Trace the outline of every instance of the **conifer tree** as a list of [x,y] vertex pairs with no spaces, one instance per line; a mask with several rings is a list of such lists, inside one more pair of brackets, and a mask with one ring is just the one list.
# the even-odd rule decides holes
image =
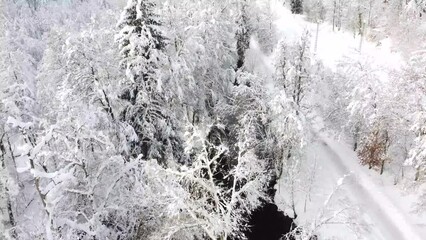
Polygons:
[[245,57],[245,52],[249,47],[250,44],[251,28],[249,24],[248,14],[247,10],[248,10],[247,0],[245,0],[241,2],[240,7],[240,11],[237,22],[238,25],[238,29],[236,34],[237,44],[237,56],[238,54],[237,65],[236,70],[237,70],[241,69],[244,65]]
[[135,132],[136,138],[129,137],[129,142],[130,156],[136,157],[141,153],[145,159],[151,158],[155,158],[161,161],[165,159],[168,151],[179,155],[179,151],[171,151],[171,149],[179,148],[179,141],[174,134],[171,112],[166,110],[166,100],[163,96],[162,82],[167,77],[164,73],[168,71],[164,69],[167,58],[164,52],[166,45],[166,39],[160,29],[160,22],[157,15],[154,12],[155,5],[149,0],[129,0],[127,5],[124,10],[118,25],[121,30],[117,36],[120,52],[122,58],[121,65],[126,70],[126,78],[123,84],[125,88],[120,97],[129,103],[126,108],[121,114],[121,120],[132,126]]
[[302,14],[303,12],[303,0],[291,0],[290,4],[291,8],[291,12],[294,14]]

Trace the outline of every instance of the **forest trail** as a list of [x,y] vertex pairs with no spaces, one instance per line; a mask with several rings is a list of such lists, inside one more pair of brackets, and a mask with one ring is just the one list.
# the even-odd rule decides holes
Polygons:
[[274,23],[277,34],[284,42],[290,43],[299,40],[304,31],[309,31],[311,38],[311,51],[316,60],[320,60],[328,68],[335,70],[338,65],[341,61],[348,61],[352,62],[356,60],[361,56],[373,59],[372,63],[379,68],[385,66],[395,70],[400,68],[401,64],[404,60],[400,53],[393,48],[391,39],[386,38],[379,42],[371,42],[360,36],[344,30],[338,31],[333,29],[331,25],[325,22],[318,25],[312,22],[307,21],[304,15],[297,15],[291,14],[290,10],[285,7],[280,3],[276,1],[273,7],[278,18]]
[[[296,221],[298,225],[318,235],[319,239],[374,240],[422,240],[426,234],[426,218],[418,217],[402,206],[409,204],[405,197],[401,197],[401,189],[391,183],[383,183],[390,179],[385,179],[377,172],[359,164],[359,160],[355,152],[347,145],[320,133],[315,137],[315,141],[306,146],[306,155],[303,160],[301,169],[297,176],[308,181],[296,181],[294,186],[295,192],[293,200],[291,198],[291,188],[288,180],[282,179],[279,184],[276,200],[281,209],[288,214],[292,215],[291,201],[295,202],[295,207],[298,217]],[[312,183],[308,183],[310,177],[314,177]]]
[[321,162],[319,164],[329,171],[333,171],[335,176],[343,176],[346,174],[350,174],[346,182],[342,187],[349,196],[351,203],[358,207],[362,214],[363,221],[369,226],[370,233],[369,239],[398,240],[404,239],[411,240],[419,240],[423,239],[420,233],[420,226],[413,224],[403,209],[400,208],[397,203],[393,202],[391,197],[386,194],[381,187],[376,184],[374,179],[371,179],[369,175],[364,172],[366,169],[358,164],[358,159],[355,153],[346,146],[341,144],[333,139],[325,137],[320,137],[320,147],[322,150]]

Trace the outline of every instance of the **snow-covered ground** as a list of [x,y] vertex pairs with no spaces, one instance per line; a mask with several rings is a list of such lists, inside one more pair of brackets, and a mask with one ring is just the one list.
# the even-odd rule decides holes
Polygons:
[[[359,35],[355,35],[351,32],[343,31],[334,31],[331,25],[327,23],[323,23],[319,25],[318,38],[317,37],[317,24],[303,20],[305,16],[301,15],[294,15],[285,7],[281,3],[275,2],[273,8],[279,19],[275,22],[275,26],[282,39],[289,42],[296,41],[302,35],[303,31],[308,30],[312,36],[311,48],[317,59],[321,60],[329,68],[334,69],[338,62],[349,56],[355,58],[360,54],[374,59],[374,64],[380,66],[385,66],[398,69],[403,61],[401,55],[393,49],[391,41],[389,38],[384,39],[379,42],[370,42],[363,37],[362,43]],[[316,44],[315,48],[315,39],[318,39]]]
[[[297,197],[298,222],[302,224],[316,220],[317,226],[307,226],[316,228],[321,239],[368,239],[399,240],[403,239],[412,240],[422,240],[426,234],[426,218],[413,214],[407,207],[413,199],[408,196],[403,196],[401,190],[392,184],[392,178],[381,177],[375,172],[359,165],[357,156],[348,146],[320,133],[316,142],[307,148],[307,160],[310,167],[316,162],[314,179],[310,199],[307,203],[306,211],[304,211],[304,199],[307,193],[300,191]],[[338,187],[339,181],[344,178],[342,184]],[[333,199],[327,200],[331,193]],[[285,184],[279,187],[285,189]]]
[[[314,230],[318,235],[320,239],[346,239],[417,240],[426,239],[426,216],[422,216],[412,211],[412,204],[416,198],[416,193],[405,194],[401,185],[394,185],[393,178],[385,174],[381,176],[376,172],[360,165],[356,154],[348,144],[339,141],[328,136],[327,131],[321,131],[317,127],[314,134],[314,143],[308,145],[305,162],[302,167],[302,171],[305,175],[306,182],[294,182],[295,204],[298,216],[297,223],[305,228]],[[401,55],[393,50],[390,39],[384,39],[379,44],[365,40],[360,44],[360,39],[349,32],[333,32],[332,27],[325,23],[319,26],[317,48],[315,52],[315,38],[317,26],[304,20],[303,16],[293,15],[278,2],[273,8],[279,17],[275,24],[278,33],[283,40],[291,42],[297,40],[306,28],[311,32],[312,40],[312,50],[316,58],[322,61],[325,66],[333,70],[337,66],[338,62],[343,60],[348,61],[354,60],[361,56],[370,58],[375,65],[382,66],[386,69],[396,69],[401,67],[403,63]],[[255,43],[251,47],[252,54],[259,60],[255,70],[267,77],[272,70],[273,54],[270,56],[262,55]],[[288,182],[283,181],[279,184],[276,201],[284,211],[291,214],[290,200],[283,197],[289,195],[289,189]],[[382,77],[387,77],[385,71]]]

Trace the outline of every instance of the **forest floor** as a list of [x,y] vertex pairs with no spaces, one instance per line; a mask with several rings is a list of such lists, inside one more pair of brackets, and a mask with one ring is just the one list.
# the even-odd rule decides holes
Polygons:
[[[292,214],[291,199],[283,197],[292,195],[293,190],[295,208],[298,216],[296,220],[297,224],[318,234],[319,239],[344,239],[395,240],[422,240],[426,234],[426,216],[413,212],[413,206],[418,196],[415,190],[407,191],[407,184],[394,184],[394,175],[386,173],[382,176],[376,171],[360,165],[356,154],[347,143],[334,139],[321,124],[311,123],[321,127],[314,127],[313,133],[315,140],[306,147],[306,157],[297,178],[305,181],[295,181],[293,186],[289,186],[289,180],[283,180],[279,183],[276,201],[279,207],[288,214]],[[317,25],[306,21],[303,16],[293,15],[282,5],[277,4],[274,8],[279,17],[275,24],[278,33],[284,41],[296,41],[307,28],[312,36],[312,51],[316,58],[322,61],[324,65],[332,70],[336,68],[339,61],[351,61],[361,56],[371,58],[373,63],[379,66],[396,69],[401,67],[403,62],[401,55],[393,49],[390,39],[385,39],[380,42],[360,41],[360,37],[345,31],[334,31],[330,25],[325,23],[319,25],[317,47],[315,47],[315,38]],[[254,69],[266,77],[274,70],[272,64],[274,56],[263,54],[255,44],[250,49],[261,63]],[[388,73],[383,72],[383,78]]]

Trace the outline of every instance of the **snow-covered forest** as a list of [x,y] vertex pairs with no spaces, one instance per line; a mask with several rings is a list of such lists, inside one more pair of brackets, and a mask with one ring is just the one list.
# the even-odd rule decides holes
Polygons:
[[426,0],[23,0],[0,0],[0,239],[15,240],[105,240],[203,240],[310,240],[329,239],[426,240]]

